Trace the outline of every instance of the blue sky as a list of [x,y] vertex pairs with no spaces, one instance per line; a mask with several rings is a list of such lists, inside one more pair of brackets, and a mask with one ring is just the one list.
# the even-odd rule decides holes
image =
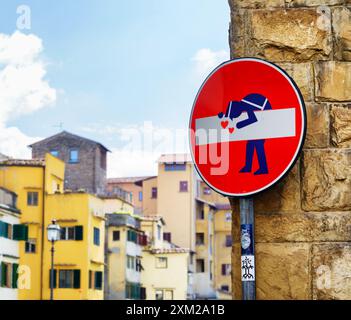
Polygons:
[[229,7],[226,0],[76,0],[46,1],[38,0],[26,1],[2,0],[0,14],[0,33],[11,35],[16,29],[17,7],[23,3],[31,8],[31,29],[22,31],[26,34],[34,34],[42,40],[43,50],[40,57],[46,64],[46,74],[45,79],[57,92],[57,97],[52,105],[7,121],[7,127],[17,127],[23,134],[33,137],[44,137],[60,131],[53,126],[63,121],[66,130],[98,140],[113,148],[118,148],[122,142],[117,137],[98,129],[108,126],[119,127],[141,124],[145,121],[152,121],[154,125],[167,128],[183,128],[187,126],[192,103],[198,88],[208,71],[206,65],[201,71],[201,61],[197,62],[193,59],[200,50],[205,48],[213,55],[209,65],[213,67],[214,61],[220,63],[228,50]]

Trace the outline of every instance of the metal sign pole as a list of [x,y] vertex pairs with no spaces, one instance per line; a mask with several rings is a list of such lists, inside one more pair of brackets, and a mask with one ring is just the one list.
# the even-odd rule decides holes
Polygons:
[[241,268],[242,290],[242,300],[255,300],[256,298],[255,266],[255,260],[254,237],[254,217],[253,198],[240,198],[240,214],[241,236]]

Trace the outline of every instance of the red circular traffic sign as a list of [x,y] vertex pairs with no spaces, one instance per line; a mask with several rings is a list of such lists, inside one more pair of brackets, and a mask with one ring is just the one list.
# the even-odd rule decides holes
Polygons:
[[254,58],[242,58],[226,62],[216,68],[207,78],[202,85],[197,95],[192,109],[190,121],[190,139],[191,153],[196,169],[203,180],[214,190],[224,195],[231,196],[249,196],[263,191],[277,183],[291,168],[294,164],[304,143],[306,128],[306,112],[302,96],[297,86],[284,70],[269,62]]

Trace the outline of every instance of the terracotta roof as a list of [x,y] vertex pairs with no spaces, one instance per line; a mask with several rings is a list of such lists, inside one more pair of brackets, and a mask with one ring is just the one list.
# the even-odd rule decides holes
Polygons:
[[96,141],[76,135],[66,131],[62,131],[62,132],[44,139],[36,142],[28,146],[31,147],[31,148],[37,144],[44,142],[49,142],[47,141],[53,140],[58,137],[65,136],[67,136],[73,138],[87,141],[98,145],[108,152],[110,152],[110,150],[100,143]]
[[107,183],[134,183],[145,180],[156,177],[154,176],[141,176],[137,177],[127,177],[109,178],[107,179]]
[[0,167],[1,165],[10,166],[37,166],[44,167],[45,165],[45,160],[43,159],[8,159],[6,160],[1,160],[0,163]]
[[192,158],[191,158],[190,154],[162,154],[158,160],[159,163],[183,163],[192,162]]
[[189,249],[185,248],[162,248],[158,249],[151,249],[150,251],[154,254],[160,254],[177,253],[189,253],[190,251]]

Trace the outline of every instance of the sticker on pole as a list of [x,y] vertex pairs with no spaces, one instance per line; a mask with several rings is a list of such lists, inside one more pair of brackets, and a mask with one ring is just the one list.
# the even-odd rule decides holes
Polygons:
[[306,112],[302,96],[297,86],[284,70],[271,63],[260,59],[250,58],[243,58],[226,62],[215,69],[208,77],[202,85],[197,95],[192,109],[190,121],[190,141],[192,158],[199,174],[206,183],[217,192],[229,196],[247,196],[262,192],[279,181],[293,166],[302,148],[304,142],[306,129]]

